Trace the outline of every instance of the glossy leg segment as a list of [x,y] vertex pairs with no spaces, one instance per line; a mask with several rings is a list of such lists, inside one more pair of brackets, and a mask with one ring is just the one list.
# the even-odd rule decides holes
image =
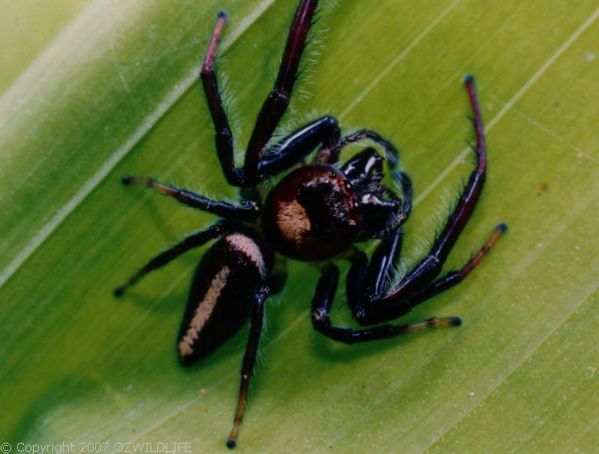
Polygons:
[[273,89],[265,101],[260,111],[246,151],[244,166],[246,184],[252,184],[256,182],[257,176],[259,156],[271,137],[280,120],[286,111],[290,101],[292,91],[297,75],[299,64],[306,44],[306,40],[314,15],[317,5],[317,0],[301,0],[292,23],[286,45],[278,75]]
[[277,174],[288,169],[299,162],[303,159],[320,145],[327,147],[333,146],[339,140],[340,134],[340,130],[337,122],[335,118],[330,116],[324,116],[299,129],[283,139],[270,150],[261,157],[258,164],[258,174],[260,180]]
[[156,190],[164,195],[174,198],[183,204],[204,211],[215,214],[221,217],[228,219],[244,221],[251,221],[257,219],[260,214],[260,206],[254,202],[249,202],[239,205],[235,205],[230,203],[217,201],[212,200],[189,191],[161,183],[152,178],[140,178],[127,176],[122,179],[123,184],[131,186],[132,185],[144,186]]
[[269,294],[269,288],[262,288],[255,294],[255,304],[252,312],[249,336],[241,368],[241,379],[238,400],[232,429],[227,440],[227,447],[231,448],[235,447],[246,404],[251,376],[252,376],[258,350],[258,346],[263,325],[264,313],[264,303]]
[[332,265],[323,272],[317,286],[312,305],[312,320],[314,328],[326,336],[338,341],[349,344],[360,342],[383,339],[411,333],[434,327],[449,326],[458,326],[462,321],[458,317],[432,318],[421,322],[399,325],[379,325],[369,328],[356,330],[348,327],[333,326],[329,316],[338,283],[339,272],[336,266]]
[[209,46],[201,71],[200,75],[206,98],[213,121],[215,129],[215,143],[220,163],[227,181],[232,185],[238,186],[242,185],[243,179],[243,175],[239,170],[235,169],[233,136],[228,121],[220,93],[216,73],[214,69],[214,62],[220,38],[227,19],[225,12],[219,12],[214,31]]
[[138,271],[131,276],[125,283],[114,290],[114,295],[118,297],[122,296],[127,289],[139,281],[142,277],[151,272],[164,266],[191,249],[201,246],[207,242],[216,238],[233,229],[233,225],[227,222],[220,222],[202,230],[194,233],[186,237],[179,243],[173,246],[154,257]]
[[371,259],[370,266],[365,274],[366,292],[371,295],[382,296],[389,286],[395,270],[394,268],[399,258],[402,244],[403,236],[401,232],[397,232],[397,234],[389,238],[382,241],[381,247],[377,248]]

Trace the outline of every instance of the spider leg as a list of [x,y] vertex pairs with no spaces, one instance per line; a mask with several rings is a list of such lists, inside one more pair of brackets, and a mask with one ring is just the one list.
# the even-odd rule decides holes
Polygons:
[[383,239],[373,254],[369,263],[367,255],[357,248],[350,257],[351,265],[348,273],[346,286],[348,303],[353,313],[360,319],[363,301],[377,299],[384,295],[394,274],[395,266],[399,259],[401,251],[403,236],[403,232],[399,229],[393,236]]
[[[386,230],[381,235],[382,237],[386,237],[390,234],[395,231],[406,221],[410,214],[412,209],[412,202],[413,190],[411,180],[405,172],[395,170],[391,172],[391,177],[402,190],[402,203],[391,223],[386,226]],[[395,194],[392,191],[387,191],[391,194]]]
[[413,297],[428,288],[429,284],[439,273],[449,253],[472,213],[481,193],[485,178],[486,168],[486,148],[484,139],[483,126],[478,100],[472,75],[465,78],[465,84],[469,97],[473,113],[473,123],[476,135],[477,144],[474,150],[477,158],[477,164],[468,181],[462,193],[454,210],[447,221],[440,235],[426,257],[417,264],[398,284],[379,299],[374,300],[364,308],[366,312],[359,322],[369,324],[389,320],[405,313],[414,305],[409,302]]
[[361,251],[355,252],[351,259],[352,264],[348,273],[347,282],[347,293],[348,303],[356,320],[360,323],[365,325],[383,322],[399,317],[409,312],[412,308],[433,296],[458,284],[471,272],[476,268],[507,229],[506,225],[502,223],[497,225],[484,245],[461,269],[452,271],[432,282],[425,284],[423,288],[414,290],[411,294],[403,295],[401,299],[387,300],[389,281],[394,272],[394,267],[400,257],[401,233],[397,231],[396,235],[382,241],[374,253],[369,263],[366,254]]
[[449,326],[458,326],[462,321],[455,317],[433,318],[420,322],[398,325],[379,325],[372,327],[358,330],[347,327],[334,326],[330,319],[330,311],[334,298],[338,282],[339,272],[336,266],[330,265],[322,274],[317,285],[312,304],[312,322],[315,329],[325,335],[335,340],[349,344],[388,338],[419,331],[432,327]]
[[411,300],[412,305],[417,304],[462,282],[470,272],[474,270],[483,258],[491,249],[500,237],[506,232],[508,228],[506,224],[500,222],[496,227],[484,245],[461,269],[451,271],[434,281],[427,287],[423,290],[415,295]]
[[260,214],[260,208],[258,204],[254,202],[246,202],[240,205],[231,204],[227,202],[215,201],[184,189],[161,183],[152,178],[142,178],[127,176],[122,179],[123,184],[130,186],[135,185],[151,188],[167,196],[172,197],[185,205],[211,213],[212,213],[227,219],[245,221],[251,221],[257,219]]
[[135,273],[123,284],[114,290],[114,295],[118,297],[122,296],[127,289],[139,281],[142,277],[151,272],[166,265],[184,253],[194,248],[201,246],[207,242],[220,236],[233,228],[231,223],[225,222],[219,222],[203,230],[198,231],[191,234],[178,243],[154,257]]
[[233,426],[227,440],[227,447],[231,448],[235,447],[246,404],[250,381],[252,376],[258,350],[258,346],[263,325],[264,311],[264,303],[269,294],[269,287],[262,287],[255,295],[254,306],[252,312],[250,324],[250,331],[241,369],[241,379],[238,400],[234,419]]
[[300,128],[283,139],[260,157],[258,164],[258,179],[261,180],[269,176],[273,176],[291,167],[303,159],[319,145],[328,146],[332,146],[339,140],[340,134],[340,130],[336,119],[331,116],[324,116]]
[[341,150],[346,146],[352,143],[369,139],[382,147],[390,167],[394,169],[397,165],[399,160],[399,154],[395,146],[376,132],[368,129],[361,129],[344,137],[331,147],[325,147],[319,151],[315,158],[315,162],[320,163],[328,163],[330,164],[338,162]]
[[[347,296],[349,305],[356,320],[363,324],[378,323],[407,313],[416,305],[432,296],[460,283],[482,260],[506,229],[505,224],[499,224],[483,247],[462,269],[448,273],[408,300],[408,304],[400,305],[391,317],[385,316],[374,322],[367,310],[371,307],[376,307],[379,296],[384,293],[395,264],[400,254],[402,235],[399,231],[393,236],[383,240],[368,264],[368,257],[361,251],[356,251],[352,258],[352,264],[347,279]],[[312,321],[316,330],[335,340],[349,344],[393,337],[435,327],[461,326],[461,318],[455,317],[431,318],[421,322],[397,325],[383,324],[358,330],[347,327],[335,326],[330,319],[330,313],[339,279],[338,267],[331,265],[323,271],[317,286],[312,305]]]
[[224,108],[218,85],[217,76],[214,67],[214,62],[220,38],[226,22],[227,17],[225,12],[220,11],[218,16],[214,31],[201,69],[200,76],[204,90],[208,106],[212,117],[215,129],[215,143],[220,163],[224,174],[229,184],[239,186],[243,184],[243,177],[242,172],[235,168],[234,159],[234,150],[233,137]]
[[278,75],[273,89],[266,99],[258,115],[256,123],[248,144],[244,162],[245,184],[252,184],[256,182],[258,171],[258,163],[260,154],[271,137],[280,120],[288,107],[294,83],[296,79],[300,60],[306,44],[306,40],[317,5],[317,0],[301,0],[292,23],[286,45]]

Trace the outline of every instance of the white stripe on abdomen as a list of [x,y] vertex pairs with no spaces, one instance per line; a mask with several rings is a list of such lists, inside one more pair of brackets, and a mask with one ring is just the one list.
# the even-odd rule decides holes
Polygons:
[[215,276],[212,280],[208,289],[203,299],[198,305],[191,321],[185,334],[178,345],[179,352],[181,356],[187,356],[193,353],[193,346],[206,322],[210,317],[218,301],[220,295],[227,282],[228,277],[230,273],[230,267],[224,266]]
[[225,239],[230,246],[244,255],[256,266],[261,276],[265,277],[267,272],[266,267],[262,253],[259,247],[252,239],[245,235],[240,233],[235,233],[227,236]]

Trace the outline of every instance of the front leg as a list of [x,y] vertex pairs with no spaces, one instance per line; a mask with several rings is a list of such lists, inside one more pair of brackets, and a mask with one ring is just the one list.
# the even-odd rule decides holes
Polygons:
[[247,147],[244,165],[246,184],[253,184],[257,182],[258,164],[260,155],[267,143],[271,138],[280,120],[286,111],[290,101],[293,87],[297,76],[299,64],[306,45],[307,35],[312,24],[318,0],[301,0],[296,12],[290,30],[278,75],[273,89],[265,101],[259,113]]
[[465,85],[471,105],[473,116],[472,120],[476,136],[476,146],[474,150],[477,158],[477,163],[453,211],[449,217],[442,231],[427,256],[417,265],[408,274],[400,283],[385,296],[384,301],[389,302],[409,295],[423,288],[439,273],[451,250],[472,214],[481,194],[486,176],[487,161],[484,131],[481,113],[473,77],[469,75],[465,80]]
[[[431,285],[431,283],[440,272],[442,267],[459,236],[471,216],[482,191],[486,173],[486,147],[481,113],[473,77],[469,75],[465,80],[465,85],[470,101],[473,114],[472,118],[476,136],[476,145],[474,149],[477,159],[477,163],[453,211],[449,217],[442,231],[425,258],[409,271],[404,278],[384,295],[379,298],[369,299],[367,303],[362,304],[356,315],[360,323],[367,324],[383,322],[405,314],[414,306],[425,299],[425,295],[437,293],[457,283],[477,265],[478,261],[467,266],[468,271],[459,273],[460,279],[455,276],[444,278]],[[506,228],[498,228],[493,235],[497,238],[488,242],[489,248]]]
[[328,147],[336,144],[340,136],[340,130],[336,119],[331,116],[324,116],[313,121],[295,131],[281,140],[260,157],[258,164],[258,180],[260,181],[268,177],[276,175],[290,168],[301,161],[319,146]]
[[217,20],[207,53],[203,63],[200,75],[208,106],[210,112],[213,120],[215,131],[215,143],[218,156],[224,174],[229,184],[237,186],[242,186],[244,180],[242,171],[235,168],[233,136],[223,104],[218,83],[217,75],[214,67],[218,46],[227,19],[226,12],[219,12]]
[[293,87],[296,79],[301,58],[306,45],[307,36],[312,23],[318,0],[302,0],[297,10],[290,30],[278,75],[273,89],[265,101],[259,113],[247,147],[243,169],[235,169],[233,136],[224,107],[214,67],[218,46],[226,21],[226,15],[223,11],[219,13],[209,47],[205,57],[200,76],[215,129],[215,139],[218,156],[227,181],[234,186],[250,186],[259,182],[259,167],[260,155],[273,134],[280,120],[286,111],[289,104]]

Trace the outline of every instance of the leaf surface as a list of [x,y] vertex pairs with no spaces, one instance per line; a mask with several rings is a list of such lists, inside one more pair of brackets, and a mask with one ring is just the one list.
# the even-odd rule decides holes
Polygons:
[[[405,266],[424,254],[472,166],[467,100],[459,81],[469,71],[477,77],[489,142],[489,177],[480,203],[450,258],[447,269],[463,264],[499,220],[508,222],[510,231],[465,283],[419,307],[407,319],[460,314],[464,326],[356,346],[337,345],[312,330],[308,309],[318,272],[304,263],[290,263],[288,288],[268,306],[268,325],[240,439],[240,448],[254,451],[417,452],[592,452],[598,444],[597,342],[599,262],[598,207],[599,35],[599,2],[580,0],[573,6],[560,0],[499,2],[466,0],[413,2],[382,0],[373,5],[355,1],[324,3],[311,49],[322,54],[306,67],[283,129],[320,114],[336,114],[345,130],[369,126],[400,146],[403,166],[413,178],[417,199],[414,213],[406,227]],[[237,197],[222,177],[213,145],[213,130],[196,74],[218,10],[225,7],[231,14],[218,70],[226,73],[238,149],[245,147],[258,108],[271,87],[296,2],[291,0],[138,2],[100,1],[70,6],[48,18],[45,44],[28,44],[20,55],[3,58],[8,71],[0,83],[0,229],[4,232],[0,247],[0,400],[6,410],[0,417],[1,438],[17,443],[109,442],[189,443],[193,452],[223,452],[237,394],[239,365],[247,331],[236,336],[207,360],[189,369],[178,367],[173,346],[192,269],[203,251],[192,252],[144,280],[123,301],[112,298],[112,289],[153,255],[192,230],[211,222],[214,217],[181,207],[148,191],[125,188],[118,182],[123,174],[154,176],[220,199]],[[21,27],[3,30],[2,55],[20,51],[10,44],[40,24],[25,19]],[[27,18],[33,2],[19,2],[12,13]],[[334,319],[348,321],[340,290]]]

